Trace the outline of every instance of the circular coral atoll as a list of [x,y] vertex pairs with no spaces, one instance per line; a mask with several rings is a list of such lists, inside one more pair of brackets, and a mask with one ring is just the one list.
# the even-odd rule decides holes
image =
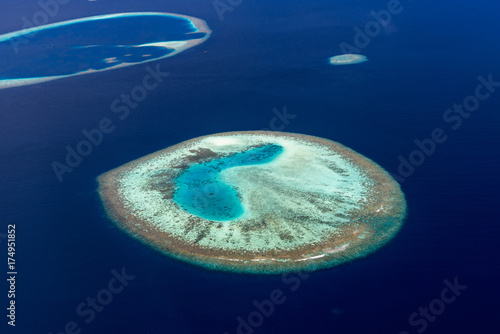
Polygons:
[[122,229],[165,254],[208,268],[238,272],[271,274],[295,271],[328,268],[367,255],[387,243],[397,232],[405,219],[406,202],[398,184],[377,164],[338,143],[317,137],[279,132],[252,131],[223,133],[192,139],[141,158],[99,176],[99,192],[108,214]]

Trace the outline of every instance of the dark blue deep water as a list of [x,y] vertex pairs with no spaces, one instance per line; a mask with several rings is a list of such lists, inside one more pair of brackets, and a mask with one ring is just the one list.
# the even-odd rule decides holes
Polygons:
[[[499,333],[499,249],[500,85],[499,1],[402,0],[399,6],[388,0],[316,0],[306,1],[244,0],[219,16],[211,0],[98,1],[61,1],[49,22],[120,12],[151,11],[179,13],[205,19],[214,33],[206,42],[171,58],[121,69],[63,79],[35,85],[0,90],[1,213],[0,248],[1,274],[1,333],[179,333],[239,333],[278,333],[440,333]],[[167,258],[119,231],[106,217],[96,192],[98,175],[142,156],[194,137],[225,131],[265,129],[307,134],[335,140],[374,160],[397,178],[408,200],[408,218],[398,236],[386,246],[366,258],[328,270],[297,276],[253,276],[212,272]],[[21,29],[25,21],[44,20],[39,2],[5,0],[0,11],[0,34]],[[16,328],[8,325],[7,229],[8,224],[16,225]],[[330,66],[327,58],[341,53],[341,42],[356,48],[370,61],[350,66]],[[157,85],[137,104],[121,100],[136,90],[150,70],[169,74],[157,75]],[[79,144],[89,155],[72,161],[59,183],[52,166],[54,160],[64,165],[68,150],[76,150]],[[3,47],[0,51],[0,68],[5,68],[13,50]],[[95,146],[82,147],[86,136],[93,136]],[[389,6],[394,14],[382,16]]]

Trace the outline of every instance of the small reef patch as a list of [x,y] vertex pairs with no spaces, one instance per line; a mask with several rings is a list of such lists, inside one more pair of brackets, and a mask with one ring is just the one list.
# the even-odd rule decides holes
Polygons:
[[360,63],[367,61],[369,60],[366,56],[357,54],[341,54],[343,55],[339,55],[331,57],[329,59],[330,64],[335,65],[348,65]]

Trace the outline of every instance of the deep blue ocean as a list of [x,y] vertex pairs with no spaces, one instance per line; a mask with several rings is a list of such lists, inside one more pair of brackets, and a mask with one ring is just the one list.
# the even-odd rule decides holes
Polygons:
[[[213,32],[207,41],[173,57],[129,67],[31,85],[0,90],[1,260],[1,333],[149,333],[247,333],[383,334],[424,333],[500,333],[499,257],[500,175],[500,4],[497,0],[471,1],[402,0],[389,21],[357,47],[370,61],[348,66],[331,66],[327,58],[341,53],[341,42],[356,46],[357,31],[376,26],[373,14],[396,4],[389,0],[221,1],[229,9],[219,16],[212,0],[62,1],[49,23],[96,15],[141,11],[172,12],[204,19]],[[97,176],[130,161],[191,138],[226,131],[257,130],[266,128],[317,136],[337,141],[375,161],[398,178],[408,203],[408,217],[401,231],[388,245],[365,258],[327,270],[299,275],[254,276],[210,271],[168,258],[122,233],[107,219],[97,193]],[[55,161],[64,162],[67,146],[74,147],[85,138],[81,131],[95,129],[103,118],[109,118],[115,127],[60,183],[51,165]],[[149,66],[170,74],[122,120],[111,109],[112,102],[141,83]],[[0,15],[0,34],[22,29],[24,16],[30,20],[43,9],[37,1],[3,0]],[[15,327],[8,325],[7,239],[8,224],[16,224]],[[277,289],[286,298],[262,319],[254,312]],[[128,277],[119,293],[105,295],[112,278],[124,271]],[[111,296],[109,303],[94,311],[86,303],[99,294],[102,299]],[[11,56],[12,49],[0,49],[0,70]],[[466,102],[472,111],[446,111]],[[402,159],[415,162],[417,167],[401,167]],[[423,154],[415,142],[427,144]]]

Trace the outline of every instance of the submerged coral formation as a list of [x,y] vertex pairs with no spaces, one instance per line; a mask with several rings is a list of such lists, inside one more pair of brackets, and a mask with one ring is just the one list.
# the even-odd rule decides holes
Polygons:
[[367,61],[368,59],[366,56],[357,54],[341,54],[343,55],[339,55],[331,57],[329,59],[330,64],[335,65],[346,65],[355,64]]
[[0,89],[33,84],[79,75],[119,68],[173,56],[205,41],[210,35],[211,31],[204,20],[196,18],[172,13],[139,12],[135,13],[121,13],[95,16],[48,24],[0,35],[0,47],[6,50],[12,48],[13,52],[6,52],[2,54],[4,65],[0,77]]

